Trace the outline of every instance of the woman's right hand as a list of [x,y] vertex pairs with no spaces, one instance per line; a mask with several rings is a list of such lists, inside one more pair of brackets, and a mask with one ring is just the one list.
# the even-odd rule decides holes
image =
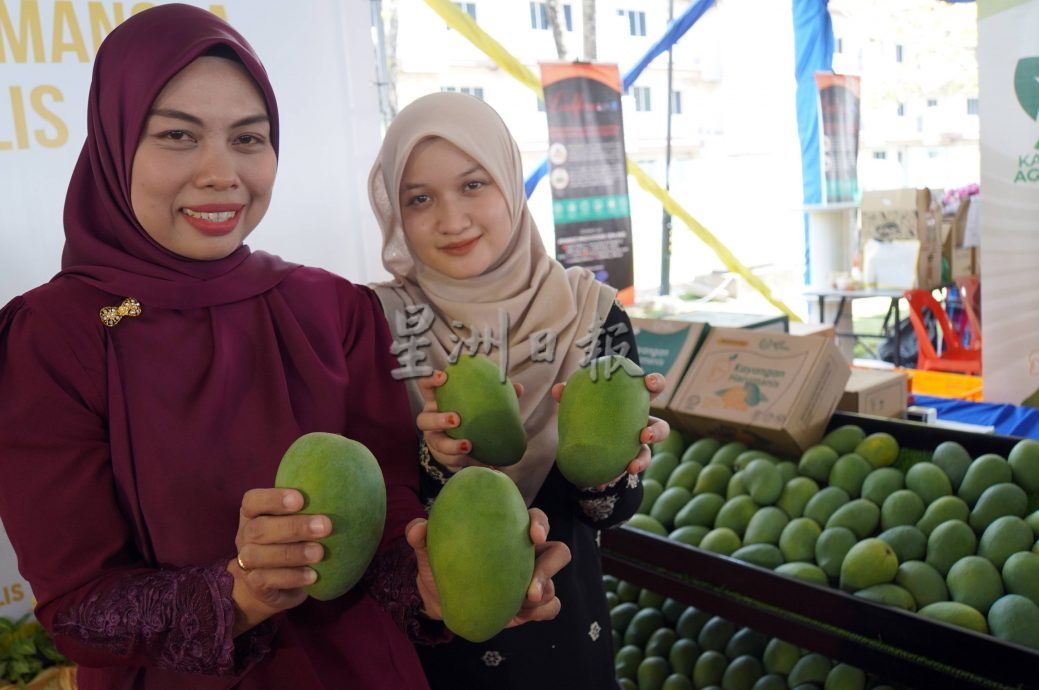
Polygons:
[[[550,620],[556,617],[561,609],[561,603],[556,593],[552,578],[571,561],[571,553],[569,547],[561,541],[548,541],[549,525],[547,516],[541,509],[531,508],[527,510],[530,520],[529,535],[535,549],[534,570],[521,608],[505,627],[514,627],[530,621]],[[443,620],[439,595],[429,560],[427,542],[427,519],[416,518],[409,523],[405,529],[406,540],[416,553],[417,565],[417,588],[422,604],[422,614],[434,620]]]
[[316,573],[309,565],[320,561],[324,554],[323,546],[314,540],[327,536],[331,531],[331,520],[324,515],[297,515],[303,504],[303,497],[296,489],[252,489],[243,495],[238,531],[236,536],[237,558],[230,561],[226,567],[235,579],[231,595],[235,605],[234,636],[239,635],[277,613],[297,606],[308,597],[303,588],[316,581]]
[[440,412],[437,404],[435,390],[446,382],[447,376],[443,370],[435,370],[431,375],[418,379],[417,384],[424,403],[423,410],[416,416],[416,425],[423,434],[425,443],[433,457],[452,472],[457,471],[474,462],[468,455],[471,450],[471,442],[467,439],[453,439],[445,432],[460,425],[460,416],[454,411]]
[[[448,436],[446,430],[458,427],[461,422],[458,413],[453,411],[441,412],[437,405],[435,389],[447,382],[447,374],[441,370],[435,370],[432,374],[417,380],[418,387],[424,402],[423,410],[416,416],[416,426],[423,432],[424,440],[432,456],[453,473],[469,465],[483,465],[470,456],[472,445],[470,439],[455,439]],[[522,395],[523,387],[519,384],[513,384],[518,396]]]

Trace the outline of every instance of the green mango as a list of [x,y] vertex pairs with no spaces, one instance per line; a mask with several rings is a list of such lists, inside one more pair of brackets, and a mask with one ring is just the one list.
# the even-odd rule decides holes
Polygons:
[[497,466],[507,466],[519,462],[526,450],[527,439],[520,412],[519,403],[513,384],[506,376],[503,383],[498,365],[486,358],[475,356],[460,356],[456,362],[446,367],[447,382],[435,389],[438,410],[442,412],[456,412],[460,419],[460,425],[445,432],[453,439],[467,439],[473,444],[469,455],[482,463]]
[[469,466],[457,472],[444,484],[430,511],[427,528],[427,546],[430,565],[439,596],[444,625],[457,635],[472,642],[483,642],[499,633],[520,609],[532,577],[535,557],[534,546],[529,536],[530,522],[525,502],[516,485],[502,472],[487,467]]
[[641,447],[640,435],[648,420],[650,395],[644,383],[645,373],[636,363],[624,357],[612,355],[596,358],[589,367],[579,369],[568,378],[559,404],[557,466],[567,480],[578,487],[592,487],[608,482],[619,476],[638,454]]
[[336,434],[314,432],[303,435],[291,444],[282,457],[275,478],[275,487],[296,489],[304,496],[304,506],[299,513],[327,515],[333,524],[331,534],[317,541],[324,546],[324,559],[311,566],[317,573],[317,581],[305,588],[310,597],[324,601],[336,598],[350,590],[365,572],[375,553],[383,534],[386,512],[386,489],[381,469],[376,459],[363,444]]

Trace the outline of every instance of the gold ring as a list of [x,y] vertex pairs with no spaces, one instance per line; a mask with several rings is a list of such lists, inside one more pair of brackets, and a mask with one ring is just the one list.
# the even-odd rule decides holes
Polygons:
[[240,569],[244,572],[248,572],[249,570],[244,563],[242,559],[240,553],[236,558],[237,563]]

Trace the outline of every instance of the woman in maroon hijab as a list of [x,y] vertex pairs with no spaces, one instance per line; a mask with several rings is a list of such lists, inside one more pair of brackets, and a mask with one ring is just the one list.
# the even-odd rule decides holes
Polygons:
[[[169,5],[143,11],[114,30],[97,54],[89,99],[87,139],[71,180],[66,202],[63,270],[50,282],[14,299],[0,314],[0,515],[37,600],[36,615],[77,664],[80,690],[120,688],[353,688],[399,690],[427,687],[410,641],[432,641],[443,630],[419,615],[439,610],[426,576],[421,528],[408,532],[415,550],[404,541],[405,525],[424,514],[416,496],[418,447],[403,386],[388,373],[397,366],[382,310],[370,291],[323,271],[290,264],[242,244],[267,210],[277,165],[278,121],[276,102],[263,68],[249,44],[223,21],[196,7]],[[362,583],[334,602],[308,600],[304,592],[331,524],[325,516],[296,516],[303,499],[296,491],[270,489],[282,452],[302,433],[321,430],[362,441],[380,460],[387,487],[387,521],[382,545]],[[564,547],[543,546],[524,619],[552,617],[558,609],[548,578],[569,559]],[[531,535],[543,543],[548,525],[535,513]]]

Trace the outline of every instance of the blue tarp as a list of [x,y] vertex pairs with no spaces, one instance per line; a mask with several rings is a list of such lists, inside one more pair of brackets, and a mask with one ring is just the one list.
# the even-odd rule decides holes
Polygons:
[[[831,72],[834,41],[831,19],[827,8],[828,0],[794,0],[793,6],[796,94],[796,110],[801,151],[804,205],[823,203],[822,185],[820,131],[817,83],[815,77],[817,71]],[[809,217],[807,212],[804,216],[805,285],[810,282],[810,257]]]
[[1039,439],[1039,408],[1022,407],[1008,404],[977,402],[914,394],[911,401],[913,405],[936,408],[938,419],[981,425],[991,425],[998,434]]
[[793,4],[797,122],[802,154],[803,188],[803,200],[805,204],[818,204],[823,202],[822,189],[820,131],[816,71],[831,72],[834,43],[831,19],[827,7],[828,0],[795,0]]

